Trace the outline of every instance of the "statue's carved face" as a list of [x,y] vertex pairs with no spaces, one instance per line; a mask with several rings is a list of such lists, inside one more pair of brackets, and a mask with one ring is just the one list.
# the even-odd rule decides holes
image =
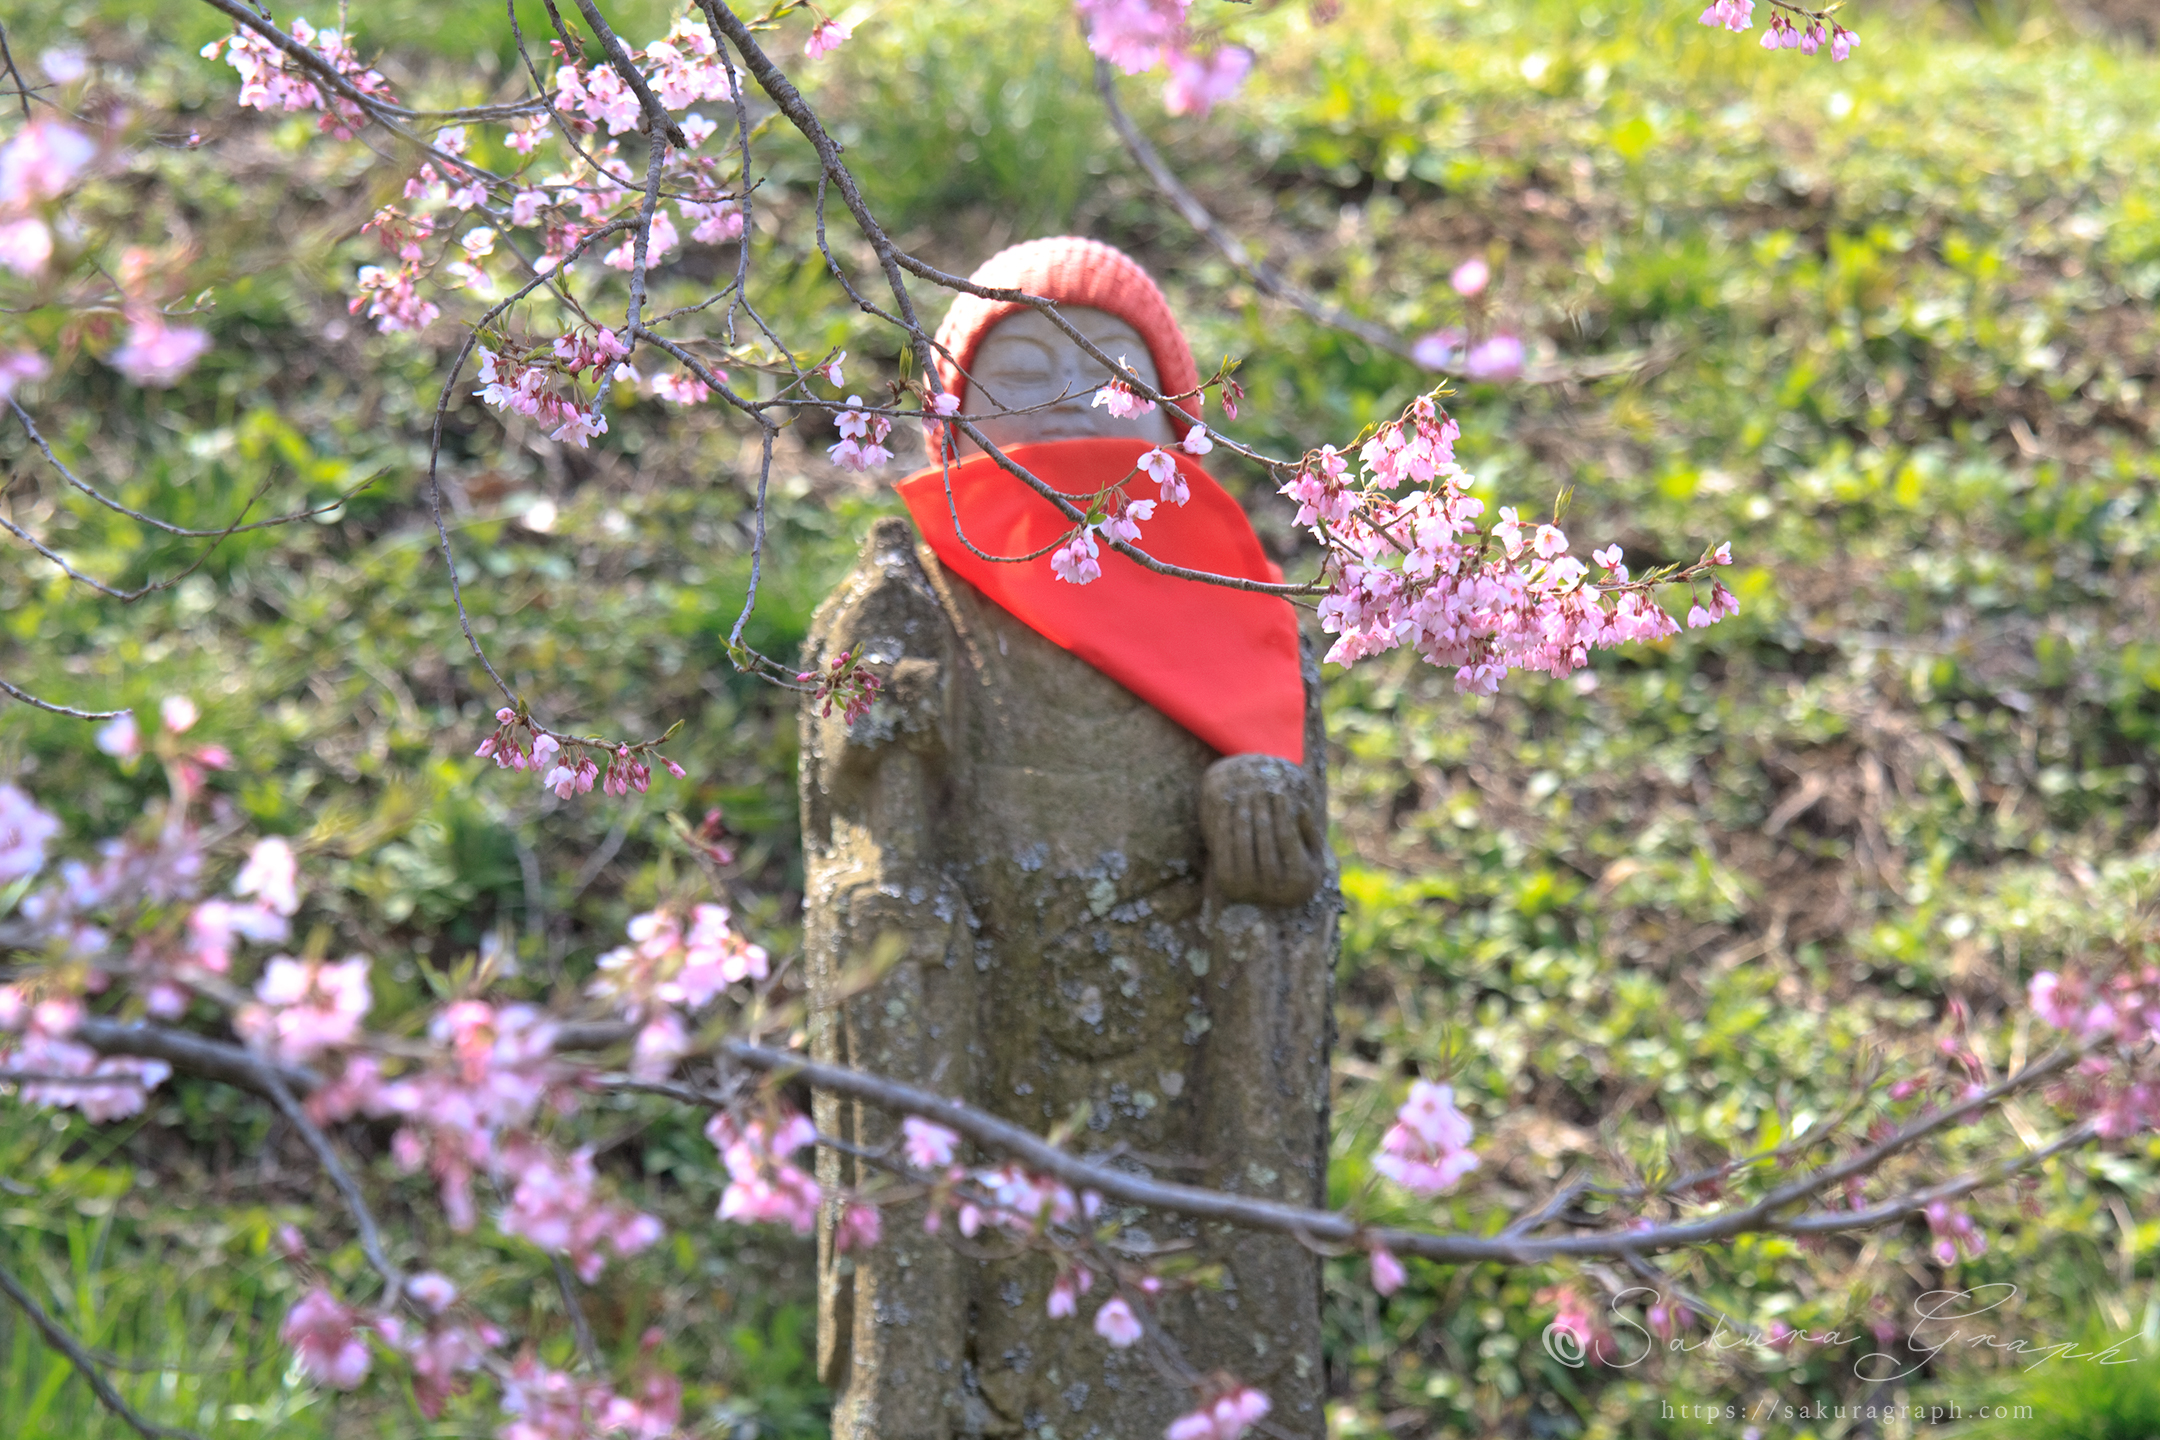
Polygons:
[[[977,414],[997,409],[1028,411],[978,421],[979,429],[999,447],[1044,441],[1097,437],[1133,437],[1170,445],[1176,436],[1160,405],[1147,414],[1118,419],[1092,401],[1111,371],[1082,350],[1043,314],[1029,309],[997,323],[981,343],[969,368],[972,379],[962,398],[965,411]],[[1128,323],[1102,310],[1067,306],[1060,313],[1106,355],[1124,358],[1129,368],[1152,387],[1159,388],[1159,377],[1146,343]],[[973,450],[973,443],[963,438],[963,448]]]

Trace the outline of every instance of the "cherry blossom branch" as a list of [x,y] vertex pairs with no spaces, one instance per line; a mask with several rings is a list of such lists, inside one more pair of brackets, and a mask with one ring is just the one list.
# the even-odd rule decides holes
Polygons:
[[412,109],[361,91],[311,47],[301,44],[264,17],[234,0],[202,0],[206,4],[263,37],[338,92],[339,96],[358,106],[401,137],[464,169],[476,169],[454,156],[447,156],[392,122],[396,120],[434,120],[461,123],[514,119],[541,111],[545,101],[529,101],[437,111]]
[[186,1428],[165,1426],[146,1419],[127,1402],[99,1369],[91,1354],[79,1341],[40,1306],[5,1265],[0,1265],[0,1293],[5,1293],[26,1316],[51,1348],[66,1356],[93,1391],[98,1401],[146,1440],[203,1440],[199,1434]]
[[[1022,1126],[921,1088],[749,1041],[729,1039],[715,1047],[719,1057],[750,1069],[870,1103],[891,1113],[923,1116],[1036,1171],[1121,1201],[1303,1238],[1324,1246],[1375,1247],[1449,1263],[1533,1264],[1560,1258],[1608,1258],[1698,1246],[1757,1232],[1827,1234],[1874,1228],[2005,1180],[2095,1137],[2091,1122],[1999,1163],[1861,1210],[1823,1210],[1782,1217],[1778,1214],[1845,1180],[1867,1173],[1936,1132],[1977,1115],[2075,1064],[2082,1051],[2059,1050],[1952,1107],[1922,1117],[1877,1144],[1762,1195],[1748,1204],[1690,1221],[1534,1239],[1512,1225],[1493,1237],[1366,1225],[1354,1216],[1141,1176],[1068,1152]],[[145,1025],[125,1026],[85,1019],[76,1034],[100,1053],[163,1058],[177,1068],[216,1076],[273,1098],[321,1083],[311,1072],[270,1065],[242,1048]],[[562,1027],[555,1040],[556,1050],[604,1048],[628,1039],[635,1028],[619,1021]],[[620,1086],[694,1103],[724,1105],[725,1098],[652,1081]],[[309,1122],[302,1133],[326,1148],[329,1142]],[[346,1191],[357,1217],[366,1215],[364,1200]]]
[[[1851,1160],[1771,1192],[1747,1206],[1693,1222],[1539,1240],[1459,1235],[1366,1226],[1346,1215],[1141,1177],[1071,1155],[1023,1127],[913,1086],[742,1041],[725,1041],[720,1053],[741,1064],[870,1103],[891,1112],[921,1115],[1060,1180],[1097,1190],[1107,1198],[1343,1245],[1374,1245],[1439,1261],[1531,1264],[1545,1259],[1607,1257],[1700,1245],[1759,1230],[1823,1233],[1870,1228],[1923,1209],[1931,1200],[2000,1182],[2007,1174],[1964,1178],[1863,1211],[1823,1212],[1790,1220],[1774,1220],[1774,1213],[1887,1158],[1929,1134],[2058,1072],[2078,1058],[2074,1051],[2053,1054],[1960,1106],[1923,1120]],[[2068,1137],[2017,1158],[2008,1174],[2028,1167],[2080,1142]]]

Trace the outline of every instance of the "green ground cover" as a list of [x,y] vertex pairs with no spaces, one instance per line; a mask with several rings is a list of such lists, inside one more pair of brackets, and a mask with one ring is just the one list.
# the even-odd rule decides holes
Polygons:
[[[1249,97],[1206,124],[1150,119],[1159,143],[1225,220],[1314,288],[1408,334],[1463,318],[1445,273],[1472,251],[1495,261],[1495,307],[1554,365],[1635,356],[1612,378],[1467,390],[1450,401],[1492,501],[1541,508],[1570,486],[1569,531],[1650,560],[1730,537],[1740,558],[1738,621],[1474,703],[1422,668],[1383,660],[1330,680],[1335,839],[1346,870],[1336,1187],[1351,1195],[1402,1076],[1452,1074],[1506,1194],[1538,1199],[1579,1161],[1650,1176],[1818,1125],[1868,1066],[1915,1066],[1960,1001],[1997,1070],[2043,1043],[2014,1017],[2025,978],[2090,948],[2143,944],[2160,869],[2160,497],[2155,494],[2155,296],[2160,293],[2160,60],[2036,10],[1975,27],[1948,10],[1870,8],[1854,63],[1806,65],[1700,29],[1682,5],[1398,2],[1312,29],[1297,6],[1235,17],[1266,57]],[[690,779],[633,804],[560,803],[469,758],[492,707],[460,645],[416,479],[440,352],[350,328],[337,287],[366,254],[351,232],[388,193],[365,156],[226,108],[229,73],[192,55],[221,28],[195,8],[112,4],[30,19],[18,49],[75,26],[240,156],[237,176],[173,150],[162,188],[102,202],[215,260],[217,351],[183,388],[146,395],[82,358],[40,404],[58,443],[134,506],[199,525],[258,491],[280,508],[380,478],[329,522],[230,540],[185,584],[123,610],[11,552],[0,563],[0,674],[51,696],[144,704],[186,690],[238,763],[212,783],[239,820],[302,842],[312,883],[301,934],[382,957],[377,1013],[394,1025],[439,970],[487,945],[515,952],[536,995],[567,989],[672,875],[668,820],[721,808],[741,850],[733,899],[779,954],[798,906],[791,709],[728,669],[721,646],[747,574],[743,439],[716,419],[630,402],[589,455],[455,411],[449,493],[477,629],[538,708],[639,735],[683,721]],[[1408,365],[1264,304],[1154,196],[1116,147],[1057,7],[919,5],[868,17],[820,92],[877,204],[927,256],[963,270],[1001,242],[1072,227],[1127,245],[1162,276],[1203,357],[1240,356],[1253,402],[1236,430],[1278,450],[1390,416],[1428,381]],[[290,1135],[216,1087],[181,1081],[144,1122],[99,1130],[0,1105],[0,1253],[80,1335],[127,1360],[123,1385],[154,1413],[222,1437],[485,1434],[477,1410],[427,1425],[390,1386],[331,1402],[291,1383],[273,1341],[292,1285],[266,1251],[276,1221],[313,1216],[325,1197]],[[1346,1260],[1330,1282],[1341,1435],[1697,1435],[1666,1403],[1917,1402],[2013,1392],[1999,1367],[1946,1355],[1895,1385],[1858,1382],[1851,1351],[1695,1353],[1616,1372],[1565,1370],[1542,1351],[1543,1288],[1599,1275],[1424,1267],[1384,1303]],[[1766,1239],[1683,1265],[1686,1281],[1743,1323],[1860,1329],[1937,1284],[2017,1283],[2019,1334],[2160,1333],[2151,1148],[2063,1165],[1981,1208],[1989,1254],[1941,1272],[1916,1226],[1806,1257]],[[792,1242],[713,1227],[714,1159],[692,1127],[625,1106],[603,1159],[681,1238],[629,1267],[595,1326],[625,1366],[654,1318],[699,1379],[693,1406],[746,1434],[819,1434],[822,1402],[805,1355],[809,1255]],[[783,655],[889,493],[828,470],[810,424],[779,470],[774,570],[750,638]],[[123,824],[158,783],[94,753],[85,728],[18,708],[0,716],[0,763],[86,835]],[[846,308],[803,242],[808,166],[780,141],[767,197],[780,225],[765,272],[788,332],[890,369],[894,347]],[[7,504],[84,566],[139,582],[194,557],[53,485],[9,430]],[[24,1440],[120,1434],[12,1314],[0,1312],[0,1411]],[[498,1236],[460,1251],[467,1287],[568,1354],[553,1296],[509,1278]],[[467,55],[482,25],[408,6],[374,38]],[[2133,1433],[2141,1400],[2119,1387],[2059,1434]],[[1291,546],[1289,512],[1227,465],[1270,539]],[[370,1182],[394,1212],[422,1195],[376,1154]],[[1764,1435],[1905,1433],[1772,1417]],[[292,169],[274,214],[243,181]],[[397,51],[421,89],[436,81],[426,49]],[[2056,1380],[2054,1414],[2105,1388]]]

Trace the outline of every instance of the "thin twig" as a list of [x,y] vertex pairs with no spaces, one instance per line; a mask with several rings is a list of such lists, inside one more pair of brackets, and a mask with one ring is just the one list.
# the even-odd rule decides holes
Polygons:
[[393,1305],[403,1292],[403,1278],[383,1250],[380,1233],[365,1198],[326,1136],[306,1114],[279,1072],[264,1064],[258,1068],[266,1092],[288,1120],[297,1128],[343,1199],[357,1226],[363,1251],[383,1280],[385,1288],[383,1305]]
[[4,1265],[0,1265],[0,1289],[21,1309],[50,1346],[68,1357],[102,1404],[147,1440],[203,1440],[200,1435],[189,1429],[165,1426],[146,1419],[127,1402],[99,1370],[89,1351],[43,1309]]
[[113,512],[179,538],[220,539],[251,531],[288,525],[335,511],[374,485],[381,476],[372,475],[331,501],[310,508],[243,524],[245,508],[232,524],[216,529],[197,529],[175,525],[126,506],[79,478],[58,456],[19,401],[9,398],[9,405],[45,458],[68,484]]
[[130,712],[126,710],[88,711],[49,702],[10,683],[4,679],[0,679],[0,691],[20,702],[51,713],[69,718],[88,720],[111,719]]
[[575,1278],[561,1253],[551,1256],[561,1298],[572,1326],[578,1353],[588,1369],[596,1373],[604,1373],[604,1362],[588,1320],[585,1315],[575,1289]]
[[4,25],[0,25],[0,63],[14,83],[16,93],[25,121],[30,121],[33,115],[29,104],[31,91],[18,69],[8,44]]

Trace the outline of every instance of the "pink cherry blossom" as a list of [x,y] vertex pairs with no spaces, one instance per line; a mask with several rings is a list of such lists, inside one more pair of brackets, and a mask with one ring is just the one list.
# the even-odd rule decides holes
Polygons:
[[356,955],[342,962],[301,961],[283,955],[271,959],[255,989],[259,1004],[244,1006],[235,1017],[235,1028],[244,1038],[285,1062],[304,1062],[328,1049],[352,1043],[372,1002],[368,958]]
[[1099,562],[1100,546],[1089,532],[1084,529],[1051,556],[1052,571],[1059,579],[1076,584],[1088,584],[1099,578],[1102,572]]
[[96,745],[99,750],[123,761],[131,761],[140,756],[142,749],[139,731],[132,711],[121,713],[96,732]]
[[1240,1386],[1196,1410],[1173,1421],[1166,1431],[1166,1440],[1235,1440],[1270,1411],[1271,1405],[1266,1394],[1249,1387]]
[[1470,349],[1461,362],[1462,373],[1469,379],[1480,381],[1502,381],[1516,378],[1523,370],[1526,354],[1523,342],[1515,335],[1503,332],[1494,334]]
[[[680,244],[680,236],[667,210],[663,207],[654,212],[649,228],[646,258],[648,265],[656,265]],[[624,241],[605,255],[603,263],[612,268],[628,271],[635,267],[635,237]]]
[[693,1049],[692,1039],[679,1013],[663,1009],[641,1026],[635,1039],[630,1070],[633,1077],[650,1082],[663,1080],[673,1073],[678,1062]]
[[1194,421],[1178,444],[1186,454],[1196,457],[1206,456],[1213,448],[1213,443],[1206,425]]
[[24,792],[10,784],[0,783],[0,886],[37,873],[45,864],[47,843],[60,833],[60,823],[55,817],[39,809]]
[[199,328],[170,326],[156,312],[144,312],[131,318],[125,342],[113,353],[110,363],[132,382],[146,388],[167,388],[177,383],[209,347],[209,336]]
[[[1122,419],[1149,413],[1155,409],[1155,402],[1139,397],[1126,382],[1113,379],[1096,390],[1090,408],[1106,408],[1112,418]],[[1119,356],[1119,369],[1129,370],[1130,366],[1125,357]]]
[[1698,18],[1705,26],[1722,27],[1733,33],[1743,32],[1752,27],[1752,12],[1754,0],[1715,0]]
[[853,27],[828,19],[815,28],[804,47],[806,57],[815,60],[838,48],[851,37]]
[[1190,0],[1075,0],[1075,7],[1085,23],[1090,50],[1129,75],[1144,73],[1160,62],[1166,50],[1183,35]]
[[837,1250],[844,1252],[873,1248],[879,1243],[882,1231],[882,1219],[880,1209],[874,1205],[851,1202],[842,1206],[834,1231],[834,1243]]
[[565,1255],[577,1275],[588,1284],[598,1279],[604,1268],[603,1242],[619,1256],[629,1256],[658,1242],[664,1232],[655,1218],[600,1199],[589,1147],[563,1157],[537,1142],[522,1141],[506,1149],[502,1167],[517,1179],[508,1204],[498,1223],[504,1233],[527,1239],[543,1251]]
[[1953,1208],[1947,1201],[1938,1200],[1927,1204],[1923,1213],[1935,1238],[1930,1252],[1939,1263],[1946,1266],[1955,1263],[1961,1255],[1976,1258],[1988,1249],[1986,1237],[1962,1209]]
[[1098,1311],[1093,1322],[1094,1331],[1114,1348],[1129,1348],[1140,1340],[1144,1333],[1143,1325],[1126,1300],[1120,1296],[1107,1301]]
[[1417,1195],[1430,1196],[1449,1190],[1480,1163],[1477,1156],[1468,1148],[1473,1134],[1471,1123],[1455,1106],[1451,1086],[1414,1081],[1409,1096],[1397,1112],[1397,1123],[1386,1132],[1373,1168]]
[[280,1329],[280,1338],[295,1350],[302,1373],[317,1382],[347,1391],[356,1388],[368,1375],[372,1357],[355,1312],[337,1300],[329,1291],[317,1286],[292,1307]]
[[1405,1283],[1407,1276],[1405,1269],[1399,1259],[1385,1247],[1375,1246],[1370,1253],[1371,1276],[1374,1290],[1382,1296],[1392,1295]]
[[174,735],[185,733],[199,720],[199,710],[191,699],[185,696],[170,696],[161,702],[160,715],[166,729]]
[[960,1138],[954,1131],[916,1116],[908,1116],[902,1121],[903,1151],[909,1165],[917,1170],[930,1171],[941,1169],[953,1163]]
[[1433,371],[1453,371],[1460,365],[1468,337],[1466,331],[1459,327],[1446,327],[1429,333],[1419,338],[1412,346],[1411,357],[1418,364]]
[[1473,256],[1457,266],[1450,275],[1450,284],[1457,293],[1467,298],[1480,294],[1490,282],[1491,270],[1488,262],[1482,256]]
[[[43,357],[31,351],[11,351],[0,349],[0,401],[9,400],[18,384],[39,379],[47,373],[48,367]],[[0,254],[4,254],[4,239],[0,239]],[[0,263],[5,263],[4,258],[0,258]]]
[[1164,109],[1172,115],[1206,116],[1214,106],[1235,94],[1249,74],[1254,58],[1250,49],[1226,44],[1203,56],[1183,49],[1174,50],[1169,57],[1169,78],[1164,91]]
[[23,217],[11,220],[0,219],[0,265],[27,277],[35,278],[44,272],[53,251],[53,238],[50,230],[43,220],[33,217]]
[[61,196],[97,155],[97,143],[82,131],[49,116],[40,116],[23,127],[0,150],[0,213],[22,209]]
[[298,909],[297,865],[289,843],[279,837],[267,837],[257,842],[251,850],[249,859],[234,882],[233,893],[238,896],[258,896],[263,904],[281,916],[290,917]]
[[406,1292],[433,1313],[439,1314],[448,1308],[457,1298],[457,1288],[448,1278],[436,1272],[423,1272],[407,1278]]
[[1182,506],[1189,502],[1189,488],[1178,469],[1175,460],[1163,450],[1156,448],[1145,452],[1136,462],[1139,469],[1158,483],[1161,502]]
[[721,1153],[731,1179],[723,1195],[718,1219],[785,1223],[801,1236],[812,1231],[822,1194],[817,1182],[786,1158],[814,1141],[816,1132],[804,1116],[788,1115],[772,1128],[762,1119],[739,1125],[725,1112],[715,1115],[705,1131]]

